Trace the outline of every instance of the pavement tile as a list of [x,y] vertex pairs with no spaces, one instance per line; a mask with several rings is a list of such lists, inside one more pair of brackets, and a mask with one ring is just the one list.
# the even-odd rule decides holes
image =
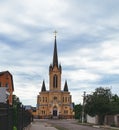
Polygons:
[[24,129],[27,130],[58,130],[50,125],[51,124],[41,122],[37,122],[35,123],[31,123],[31,125],[30,125],[26,128]]

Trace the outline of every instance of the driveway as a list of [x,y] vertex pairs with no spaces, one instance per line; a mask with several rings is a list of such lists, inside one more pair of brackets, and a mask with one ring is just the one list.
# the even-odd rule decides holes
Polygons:
[[97,127],[98,126],[93,127],[89,126],[80,125],[77,120],[50,120],[44,119],[46,120],[36,120],[38,121],[42,124],[45,123],[50,126],[58,128],[60,128],[60,130],[105,130],[105,129]]

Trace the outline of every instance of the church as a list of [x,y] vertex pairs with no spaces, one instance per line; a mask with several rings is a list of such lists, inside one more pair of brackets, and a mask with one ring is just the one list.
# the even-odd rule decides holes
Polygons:
[[38,96],[37,97],[37,108],[38,116],[40,119],[53,118],[58,119],[56,118],[63,119],[69,119],[73,118],[73,112],[72,97],[69,92],[68,87],[67,81],[65,81],[64,88],[65,89],[61,90],[61,80],[62,68],[60,64],[58,62],[57,44],[56,37],[56,33],[55,36],[54,45],[53,60],[51,65],[50,63],[49,70],[49,90],[46,90],[45,82],[44,79],[41,87],[41,91],[40,91]]

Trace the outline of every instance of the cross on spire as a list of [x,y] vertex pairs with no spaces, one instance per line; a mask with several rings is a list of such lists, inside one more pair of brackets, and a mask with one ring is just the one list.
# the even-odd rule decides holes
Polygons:
[[56,38],[57,31],[55,29],[54,34]]

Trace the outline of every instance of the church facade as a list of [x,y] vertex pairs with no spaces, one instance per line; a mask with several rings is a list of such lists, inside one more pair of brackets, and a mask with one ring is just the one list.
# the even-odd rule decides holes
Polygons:
[[51,65],[50,63],[49,70],[49,90],[46,90],[45,81],[43,80],[42,86],[38,96],[37,97],[37,107],[38,117],[42,119],[47,118],[54,118],[69,119],[73,118],[73,112],[72,97],[68,89],[67,81],[65,81],[64,88],[65,89],[61,90],[61,79],[62,69],[61,65],[58,64],[58,56],[57,49],[56,36],[55,34],[54,48],[53,57],[53,61]]

